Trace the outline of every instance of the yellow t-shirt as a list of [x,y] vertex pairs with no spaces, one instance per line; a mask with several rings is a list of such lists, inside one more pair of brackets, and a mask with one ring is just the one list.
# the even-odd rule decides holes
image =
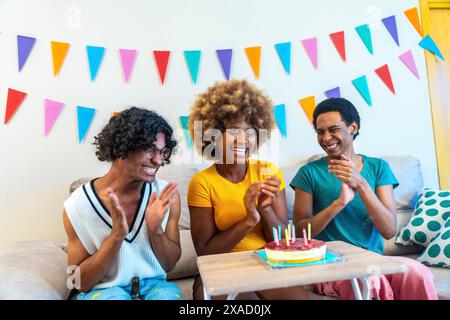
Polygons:
[[[230,182],[219,174],[216,170],[215,165],[199,172],[193,176],[189,184],[187,198],[188,206],[205,207],[212,207],[214,211],[215,224],[220,231],[226,231],[235,224],[245,218],[247,214],[243,199],[249,186],[255,182],[262,181],[270,175],[276,175],[281,181],[280,190],[285,189],[285,182],[279,168],[274,164],[266,161],[254,160],[250,160],[248,164],[246,175],[243,181],[236,183]],[[260,249],[266,244],[262,226],[260,221],[250,233],[241,240],[232,251],[244,251]]]

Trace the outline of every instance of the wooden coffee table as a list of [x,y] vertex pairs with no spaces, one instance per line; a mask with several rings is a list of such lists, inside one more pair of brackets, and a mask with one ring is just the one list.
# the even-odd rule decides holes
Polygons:
[[[327,242],[327,249],[342,255],[344,259],[338,262],[286,268],[274,268],[257,256],[256,251],[251,251],[201,256],[196,260],[201,275],[204,287],[204,297],[208,300],[217,295],[227,295],[229,299],[234,299],[238,293],[303,285],[342,280],[351,280],[356,300],[369,299],[369,286],[368,277],[375,275],[402,273],[408,270],[406,266],[394,258],[378,254],[341,241]],[[360,289],[356,279],[360,279],[363,285],[363,293]]]

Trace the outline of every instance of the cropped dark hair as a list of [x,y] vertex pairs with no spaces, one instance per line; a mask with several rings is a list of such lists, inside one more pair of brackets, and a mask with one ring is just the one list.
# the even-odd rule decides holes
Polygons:
[[[97,158],[101,161],[108,161],[112,162],[118,159],[125,159],[134,153],[154,147],[154,143],[158,133],[164,133],[166,140],[166,147],[172,151],[178,143],[172,139],[173,130],[163,117],[152,111],[136,107],[131,107],[111,117],[108,123],[94,139],[95,140],[93,144],[97,146],[96,153]],[[170,163],[169,158],[164,163]]]
[[317,119],[319,115],[325,113],[334,111],[339,112],[346,125],[349,126],[354,122],[357,124],[358,128],[357,133],[353,137],[354,140],[359,134],[360,126],[360,119],[359,114],[355,106],[351,102],[344,98],[329,98],[319,103],[314,110],[313,115],[313,124],[315,129],[317,129]]

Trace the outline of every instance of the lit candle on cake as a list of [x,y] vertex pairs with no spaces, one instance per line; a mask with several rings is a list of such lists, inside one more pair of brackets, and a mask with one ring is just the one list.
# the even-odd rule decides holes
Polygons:
[[304,243],[306,247],[308,244],[308,242],[306,234],[306,231],[303,227],[303,233]]
[[295,226],[293,223],[292,228],[292,240],[295,244],[296,239],[296,235]]
[[289,230],[285,229],[285,233],[286,241],[287,246],[289,246],[289,236],[288,231]]
[[290,239],[292,235],[291,230],[291,226],[288,222],[288,227],[287,225],[288,229],[288,233]]
[[279,224],[278,226],[278,236],[279,240],[282,240],[281,226]]

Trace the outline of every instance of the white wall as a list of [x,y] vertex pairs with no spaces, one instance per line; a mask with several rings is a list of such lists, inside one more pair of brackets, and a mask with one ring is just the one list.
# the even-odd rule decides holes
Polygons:
[[[91,142],[112,112],[133,104],[154,108],[178,128],[178,115],[186,115],[196,95],[217,80],[224,78],[215,54],[216,49],[234,48],[232,77],[248,78],[266,91],[276,104],[285,103],[288,110],[288,138],[280,145],[279,164],[290,163],[321,151],[315,140],[315,135],[297,102],[299,98],[315,94],[318,101],[324,98],[323,91],[339,85],[343,96],[352,100],[359,110],[362,120],[361,136],[356,140],[356,151],[374,156],[389,155],[411,155],[421,160],[426,185],[433,187],[438,185],[424,55],[417,44],[420,39],[402,12],[417,5],[417,1],[349,0],[344,1],[254,0],[213,1],[209,0],[146,1],[18,0],[0,0],[0,150],[0,248],[20,240],[35,239],[66,240],[61,220],[62,204],[67,195],[70,182],[79,177],[101,175],[108,167],[96,160]],[[43,135],[43,98],[65,101],[66,106],[48,138]],[[97,113],[84,144],[77,143],[76,112],[77,104],[97,108]],[[85,48],[87,44],[106,46],[106,53],[95,83],[90,82]],[[123,83],[117,52],[118,48],[134,48],[139,50],[134,72],[128,85]],[[28,97],[7,126],[3,124],[8,87],[28,92]],[[50,45],[51,40],[72,43],[59,77],[53,78]],[[37,42],[22,72],[17,73],[17,34],[36,37]],[[173,50],[165,85],[160,85],[151,51],[157,49]],[[203,50],[198,85],[191,84],[182,50]],[[261,80],[255,81],[243,49],[255,45],[263,46]],[[284,74],[273,44],[291,40],[293,44],[291,77]],[[319,69],[314,71],[299,41],[312,36],[319,37]],[[373,31],[374,57],[368,53],[354,30],[355,25],[377,22]],[[353,87],[350,81],[363,74],[367,74],[374,107],[370,109]],[[346,32],[347,62],[343,64],[327,35],[340,29]],[[392,95],[372,70],[385,63],[389,64],[397,94]],[[401,47],[397,47],[379,20],[392,14],[396,14]],[[398,59],[399,54],[412,48],[421,77],[418,81]],[[277,132],[273,138],[280,139]]]

